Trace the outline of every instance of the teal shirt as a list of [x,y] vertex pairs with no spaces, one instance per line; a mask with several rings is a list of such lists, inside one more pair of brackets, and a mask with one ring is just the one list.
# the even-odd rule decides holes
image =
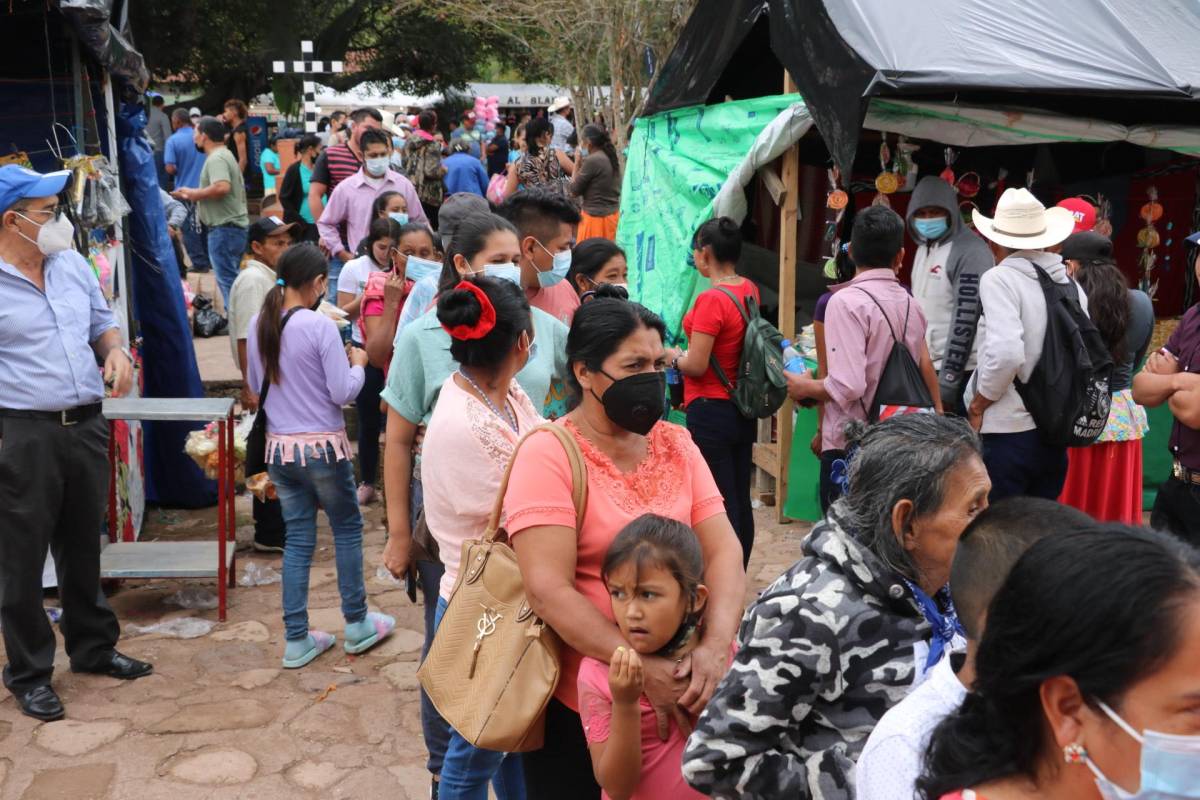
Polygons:
[[[431,309],[403,330],[397,341],[385,386],[380,397],[404,418],[415,424],[428,424],[441,387],[458,366],[450,352],[451,339],[437,320],[436,309]],[[536,347],[536,354],[515,378],[537,408],[543,408],[549,395],[552,381],[564,381],[568,370],[565,351],[568,329],[563,323],[537,308],[532,308]]]

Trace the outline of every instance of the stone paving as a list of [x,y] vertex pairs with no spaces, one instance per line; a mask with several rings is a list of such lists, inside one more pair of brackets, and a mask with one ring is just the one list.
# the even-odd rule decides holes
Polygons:
[[[384,539],[379,505],[368,507],[364,553],[370,606],[396,616],[399,628],[387,642],[359,657],[345,655],[339,645],[302,670],[280,670],[283,639],[279,584],[232,589],[228,620],[198,638],[184,639],[129,630],[185,617],[216,622],[217,610],[187,610],[164,601],[184,587],[216,588],[200,582],[127,582],[110,599],[125,629],[119,647],[129,655],[155,663],[156,674],[134,682],[70,673],[60,641],[54,683],[67,708],[68,719],[44,725],[20,714],[7,692],[0,701],[0,800],[133,798],[154,800],[381,797],[415,800],[429,796],[419,718],[416,669],[422,635],[422,608],[411,604],[400,586],[375,576]],[[772,508],[758,511],[759,537],[750,567],[748,599],[796,559],[807,525],[774,526]],[[342,626],[330,534],[322,514],[310,593],[311,625],[341,635]],[[202,538],[212,535],[211,512],[149,511],[145,538]],[[279,558],[239,552],[239,578],[248,563],[279,568]],[[247,504],[239,512],[239,541],[250,535]]]

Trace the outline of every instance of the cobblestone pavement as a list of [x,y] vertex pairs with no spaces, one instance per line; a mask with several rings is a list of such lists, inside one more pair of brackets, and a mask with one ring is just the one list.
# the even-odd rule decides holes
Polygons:
[[[375,575],[384,539],[379,505],[368,507],[364,553],[370,606],[396,616],[399,628],[387,642],[359,657],[346,656],[338,646],[302,670],[280,670],[283,641],[279,584],[232,589],[227,622],[198,637],[186,639],[133,630],[177,619],[216,622],[217,610],[189,610],[165,602],[183,588],[211,595],[216,586],[199,582],[127,582],[110,599],[123,624],[122,652],[155,663],[155,675],[133,682],[70,673],[60,642],[54,684],[67,706],[68,719],[44,725],[20,714],[7,692],[0,701],[0,800],[123,798],[178,800],[236,798],[382,797],[415,799],[428,797],[415,674],[421,641],[422,609],[411,604],[400,587]],[[775,526],[772,508],[758,511],[759,537],[750,566],[748,599],[793,562],[808,525]],[[321,515],[320,539],[312,574],[310,614],[313,627],[342,633],[330,533]],[[200,539],[212,536],[212,511],[185,512],[150,510],[144,538]],[[239,553],[239,578],[249,564],[279,569],[279,558]],[[242,541],[250,534],[248,505],[238,514]]]

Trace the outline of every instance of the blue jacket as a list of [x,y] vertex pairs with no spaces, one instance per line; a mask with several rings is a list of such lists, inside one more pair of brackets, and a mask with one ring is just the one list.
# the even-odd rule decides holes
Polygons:
[[488,182],[487,174],[480,160],[467,153],[456,153],[445,159],[443,163],[447,170],[444,180],[447,196],[461,192],[467,192],[486,197]]

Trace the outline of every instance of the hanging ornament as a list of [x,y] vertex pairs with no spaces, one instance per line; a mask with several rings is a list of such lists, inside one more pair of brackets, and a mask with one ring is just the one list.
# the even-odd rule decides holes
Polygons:
[[1141,277],[1138,287],[1153,298],[1157,287],[1157,281],[1150,279],[1157,260],[1154,250],[1161,244],[1161,238],[1154,224],[1162,218],[1164,211],[1163,207],[1158,201],[1158,192],[1154,185],[1147,189],[1148,202],[1142,205],[1139,211],[1140,218],[1148,224],[1138,231],[1136,239],[1138,247],[1143,250],[1139,260],[1141,271]]
[[969,200],[963,200],[959,205],[959,210],[965,227],[969,229],[974,229],[973,211],[978,210],[978,206],[973,202]]
[[1093,228],[1094,231],[1104,236],[1111,238],[1113,229],[1111,221],[1111,203],[1103,194],[1097,193],[1094,198],[1089,196],[1085,196],[1097,209],[1097,221]]
[[881,134],[881,143],[879,153],[881,171],[874,181],[877,192],[871,204],[890,207],[890,202],[886,196],[894,192],[899,188],[900,182],[898,175],[888,166],[892,159],[890,149],[887,142],[887,132]]
[[1028,190],[1032,191],[1032,188],[1035,182],[1035,169],[1031,168],[1026,174],[1025,187]]
[[903,180],[903,187],[905,191],[912,191],[915,187],[918,175],[918,168],[914,160],[914,153],[920,149],[920,145],[909,143],[904,135],[900,135],[896,146],[897,154],[895,171]]
[[833,244],[832,252],[836,252],[837,243],[836,238],[838,225],[849,202],[849,197],[846,191],[839,187],[840,177],[840,172],[836,166],[827,170],[828,184],[828,191],[826,201],[826,211],[823,240]]
[[956,177],[952,167],[957,158],[957,153],[953,148],[948,146],[944,150],[945,167],[939,176],[953,187],[955,185]]
[[967,199],[972,199],[978,194],[981,188],[981,180],[979,176],[976,172],[971,171],[966,173],[959,178],[956,184],[957,193]]

